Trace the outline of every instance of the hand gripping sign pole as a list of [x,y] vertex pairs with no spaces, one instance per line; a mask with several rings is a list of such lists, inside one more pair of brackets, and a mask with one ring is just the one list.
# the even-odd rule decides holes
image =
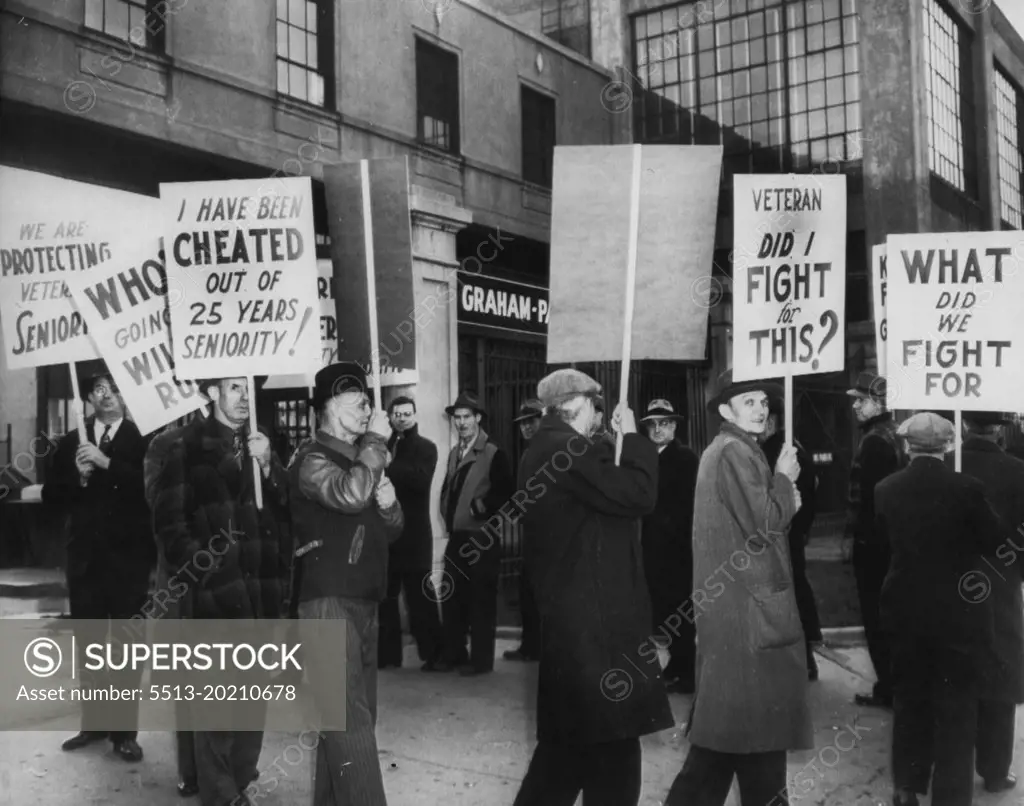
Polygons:
[[[629,220],[629,235],[626,272],[625,307],[619,394],[619,405],[623,408],[627,404],[634,310],[638,236],[639,228],[639,203],[641,176],[641,145],[633,145],[632,177]],[[621,428],[617,433],[616,442],[615,465],[619,466],[623,444],[623,434]]]
[[79,445],[85,445],[87,441],[87,435],[84,423],[84,409],[78,381],[76,363],[70,362],[69,367],[72,389],[72,393],[74,398],[73,405],[76,421],[76,425],[79,437]]

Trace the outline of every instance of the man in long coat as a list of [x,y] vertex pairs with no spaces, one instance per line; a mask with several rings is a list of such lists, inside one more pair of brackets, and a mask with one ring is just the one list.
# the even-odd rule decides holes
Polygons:
[[[788,532],[788,540],[793,571],[795,593],[806,644],[808,675],[811,680],[818,680],[818,671],[812,644],[823,640],[814,593],[807,578],[805,550],[816,512],[816,498],[817,476],[813,461],[808,453],[798,442],[794,441],[800,470],[796,485],[801,497],[802,505],[792,520]],[[781,424],[784,417],[784,401],[774,397],[770,402],[770,411],[766,426],[762,448],[770,466],[774,467],[787,438]]]
[[667,642],[670,660],[663,673],[670,691],[685,694],[694,692],[695,630],[690,608],[684,605],[690,598],[693,570],[691,539],[695,488],[699,461],[695,453],[676,438],[677,425],[683,420],[668,400],[658,399],[651,402],[641,422],[659,453],[659,488],[656,510],[642,520],[642,542],[645,576],[650,591],[653,613],[653,635]]
[[[77,429],[60,438],[52,470],[42,490],[42,501],[70,515],[70,539],[67,549],[67,583],[71,617],[79,622],[75,629],[79,649],[92,642],[104,642],[107,638],[91,628],[108,619],[129,619],[140,613],[148,598],[150,573],[156,558],[142,476],[146,441],[133,422],[125,417],[124,401],[105,366],[103,371],[81,380],[80,393],[96,412],[85,424],[86,443],[80,444]],[[138,703],[109,703],[82,701],[81,731],[61,745],[66,752],[109,737],[100,729],[104,713],[118,709],[120,724],[137,723]],[[122,689],[138,687],[141,672],[89,673],[83,668],[83,687],[105,688],[111,683]],[[144,756],[133,729],[108,734],[116,753],[126,761],[137,762]],[[93,622],[87,630],[84,620]]]
[[615,464],[614,447],[602,438],[592,438],[596,420],[594,398],[600,385],[579,371],[558,370],[539,382],[538,395],[547,412],[520,465],[519,490],[513,497],[525,523],[524,559],[536,594],[542,629],[537,708],[538,743],[514,806],[573,806],[581,790],[586,806],[637,806],[641,788],[641,737],[673,726],[673,718],[661,676],[656,647],[649,641],[650,601],[643,573],[639,532],[640,518],[654,509],[657,493],[658,455],[652,443],[635,433],[633,413],[626,407],[616,412],[613,424],[625,434],[620,465]]
[[688,732],[691,750],[665,801],[666,806],[724,805],[734,776],[738,778],[744,806],[763,806],[785,800],[787,751],[813,748],[813,733],[807,697],[807,675],[804,639],[794,592],[786,531],[801,502],[794,482],[800,472],[793,446],[782,447],[774,474],[755,438],[763,431],[768,414],[768,397],[783,394],[776,386],[761,381],[733,382],[731,370],[719,378],[719,391],[712,401],[725,423],[702,457],[698,473],[693,535],[694,569],[693,607],[697,630],[697,685]]
[[1024,604],[1021,587],[1024,570],[1024,534],[1019,530],[1024,521],[1024,462],[1006,453],[999,445],[1000,431],[1005,423],[1004,415],[982,412],[965,412],[963,416],[966,432],[962,453],[962,469],[964,474],[977,478],[985,486],[986,496],[996,512],[1011,530],[993,556],[987,558],[992,572],[985,575],[990,584],[994,615],[994,638],[988,662],[983,670],[982,696],[978,704],[978,732],[976,746],[976,768],[988,791],[997,792],[1012,788],[1017,780],[1010,772],[1013,755],[1016,706],[1024,702]]
[[412,398],[402,396],[393,400],[387,409],[393,431],[388,442],[388,449],[393,457],[385,473],[392,483],[404,517],[401,535],[389,548],[387,598],[380,604],[378,656],[378,665],[382,668],[389,666],[401,667],[403,658],[402,634],[398,599],[403,589],[409,617],[410,631],[416,642],[420,660],[429,665],[439,660],[443,645],[437,598],[430,583],[433,555],[433,534],[430,509],[430,493],[439,454],[434,443],[419,433],[416,403]]
[[934,806],[971,806],[973,793],[973,762],[981,675],[988,662],[993,633],[992,601],[985,582],[990,570],[983,557],[996,552],[1008,529],[989,506],[982,483],[969,475],[954,472],[943,459],[952,450],[955,432],[952,423],[931,412],[920,412],[902,423],[896,434],[907,441],[910,465],[881,481],[875,489],[876,532],[891,548],[891,562],[881,595],[882,626],[892,638],[894,805],[917,806],[917,794],[927,794],[930,780]]

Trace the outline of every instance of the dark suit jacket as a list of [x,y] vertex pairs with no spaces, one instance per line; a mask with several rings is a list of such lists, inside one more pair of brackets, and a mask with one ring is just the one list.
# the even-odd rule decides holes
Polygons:
[[[67,549],[67,578],[102,586],[109,585],[147,588],[150,569],[155,565],[156,555],[144,493],[143,463],[147,442],[133,422],[125,418],[110,443],[110,466],[108,470],[95,469],[86,487],[81,486],[75,456],[80,443],[77,429],[61,437],[49,477],[42,490],[43,502],[70,514],[70,538]],[[95,444],[95,420],[91,417],[86,424],[87,438]]]
[[397,432],[392,435],[388,445],[393,454],[393,460],[385,473],[395,486],[396,495],[405,517],[405,524],[400,538],[390,547],[390,567],[395,571],[427,570],[431,567],[433,556],[433,537],[430,508],[430,491],[438,460],[438,451],[433,442],[420,435],[416,425],[399,437]]
[[692,589],[692,528],[695,490],[699,460],[695,453],[680,442],[674,440],[659,454],[658,469],[658,495],[656,510],[642,519],[642,545],[645,575],[652,598],[655,602],[685,599]]
[[1024,563],[1024,462],[1006,453],[993,443],[969,437],[964,443],[962,453],[963,473],[976,478],[984,485],[988,499],[1009,529],[994,555],[985,558],[991,567],[985,571],[991,583],[995,633],[989,665],[985,670],[984,697],[989,699],[1018,703],[1024,702],[1024,603],[1021,589]]
[[988,646],[993,639],[993,614],[991,598],[984,590],[991,573],[982,556],[996,551],[1007,530],[1005,525],[988,504],[982,484],[975,479],[952,471],[940,460],[923,457],[881,481],[875,488],[875,522],[877,535],[887,541],[891,550],[891,561],[881,594],[881,612],[884,626],[897,639],[913,637],[936,641],[950,647],[970,649]]

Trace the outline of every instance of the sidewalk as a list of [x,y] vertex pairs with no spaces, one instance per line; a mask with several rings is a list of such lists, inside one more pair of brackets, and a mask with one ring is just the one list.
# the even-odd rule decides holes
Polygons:
[[[479,678],[423,674],[413,662],[414,648],[407,647],[407,668],[381,673],[378,738],[389,803],[393,806],[423,805],[508,806],[512,804],[533,748],[533,708],[536,666],[500,661],[501,653],[515,642],[501,640],[495,674]],[[810,684],[817,750],[789,755],[791,803],[830,806],[884,806],[891,802],[889,763],[891,713],[854,707],[853,693],[869,689],[870,664],[862,648],[825,650],[831,660],[820,657],[821,681]],[[147,756],[142,764],[128,765],[113,756],[106,742],[68,755],[58,749],[68,734],[42,731],[0,734],[0,803],[4,806],[107,804],[111,806],[167,806],[199,803],[181,800],[176,794],[172,736],[146,732],[138,738]],[[311,743],[289,734],[267,734],[261,763],[261,790],[257,805],[309,804]],[[690,697],[672,696],[678,728],[645,738],[643,806],[658,806],[685,758],[687,745],[680,729],[688,713]],[[984,793],[978,780],[976,802],[980,806],[1016,806],[1024,802],[1024,790],[995,796]],[[1016,771],[1024,779],[1024,719],[1019,719]],[[738,795],[733,792],[727,806],[739,806]]]

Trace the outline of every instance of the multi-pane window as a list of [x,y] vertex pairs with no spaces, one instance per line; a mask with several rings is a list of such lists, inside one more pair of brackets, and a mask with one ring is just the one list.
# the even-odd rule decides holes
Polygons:
[[135,46],[157,51],[164,51],[164,34],[168,12],[166,3],[159,3],[154,0],[85,0],[85,26],[130,43]]
[[781,167],[806,168],[829,159],[844,160],[860,158],[859,20],[856,0],[729,0],[713,3],[687,3],[634,17],[635,75],[642,89],[637,110],[639,130],[644,141],[663,139],[693,143],[724,142],[728,163],[740,169]]
[[279,92],[302,101],[321,107],[333,105],[333,46],[331,0],[277,0],[277,87]]
[[550,188],[552,184],[553,158],[556,136],[555,124],[556,106],[553,98],[525,87],[521,88],[522,140],[522,168],[523,178],[527,181]]
[[541,27],[542,33],[563,45],[589,58],[591,53],[590,0],[543,0],[541,8]]
[[995,73],[994,84],[996,107],[1001,220],[1012,229],[1021,229],[1024,224],[1024,183],[1021,178],[1024,167],[1024,141],[1021,136],[1024,131],[1024,98],[1019,90],[997,69]]
[[962,33],[954,18],[935,0],[923,0],[924,9],[925,53],[926,68],[925,73],[928,107],[929,158],[931,171],[960,191],[966,190],[964,135],[962,112],[962,89],[963,85],[961,43]]
[[455,154],[460,153],[459,132],[459,73],[458,58],[455,54],[417,38],[416,45],[417,100],[417,136],[421,142]]

